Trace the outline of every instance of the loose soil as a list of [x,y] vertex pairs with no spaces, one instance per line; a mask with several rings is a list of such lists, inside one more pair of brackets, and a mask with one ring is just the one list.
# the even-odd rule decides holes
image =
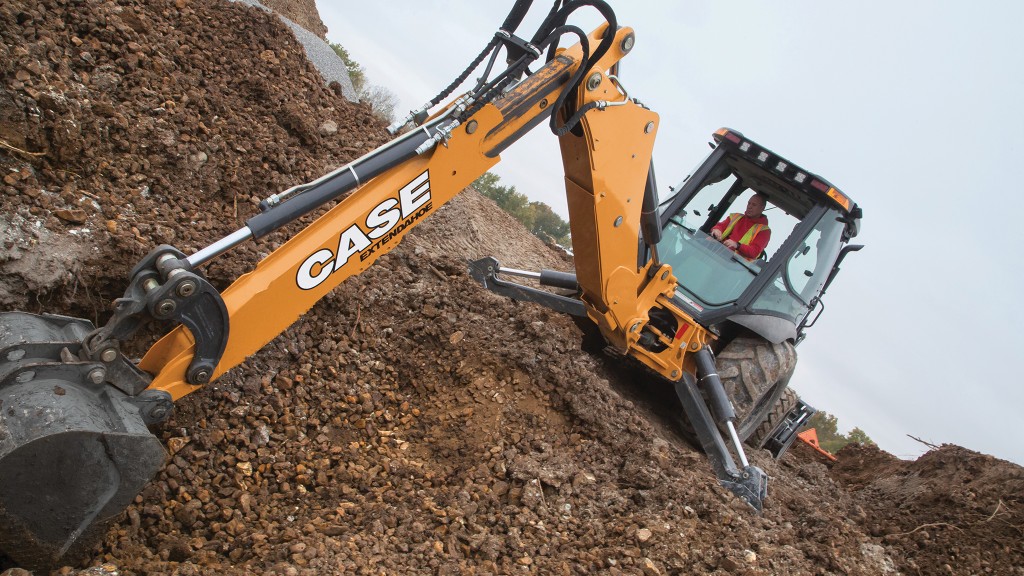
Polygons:
[[[376,266],[338,288],[264,349],[213,384],[179,401],[172,419],[156,430],[171,454],[167,465],[114,525],[92,557],[59,573],[179,574],[549,574],[1024,574],[1024,472],[1021,467],[955,446],[942,446],[909,463],[870,446],[849,446],[830,469],[801,445],[777,463],[761,452],[750,456],[772,476],[764,513],[758,516],[717,484],[703,456],[682,440],[652,398],[666,397],[658,385],[582,348],[582,334],[572,321],[542,308],[503,299],[481,289],[466,274],[466,260],[491,255],[513,267],[572,269],[568,258],[530,235],[488,200],[470,189],[425,222]],[[161,242],[190,253],[239,228],[256,211],[259,199],[342,165],[385,141],[384,129],[365,106],[352,104],[324,85],[287,29],[265,11],[220,1],[44,0],[0,5],[0,307],[104,320],[136,261]],[[240,247],[203,270],[220,289],[285,240],[284,233]]]

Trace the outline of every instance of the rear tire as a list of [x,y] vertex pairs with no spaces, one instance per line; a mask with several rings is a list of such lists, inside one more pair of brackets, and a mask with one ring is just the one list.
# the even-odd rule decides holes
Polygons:
[[761,447],[770,434],[785,417],[796,405],[799,399],[795,391],[787,387],[762,422],[746,440],[749,445],[757,447]]
[[741,439],[745,440],[755,433],[782,396],[796,367],[797,355],[794,346],[788,342],[774,344],[760,337],[739,337],[730,342],[716,357],[717,371],[727,394],[732,402],[737,415],[737,431]]

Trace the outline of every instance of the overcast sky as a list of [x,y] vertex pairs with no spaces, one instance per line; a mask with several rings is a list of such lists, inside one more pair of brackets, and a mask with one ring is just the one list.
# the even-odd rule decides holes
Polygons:
[[[829,2],[818,0],[702,2],[611,0],[620,24],[636,29],[637,46],[622,64],[620,75],[627,90],[661,115],[655,158],[660,190],[663,194],[706,155],[711,132],[728,125],[832,182],[863,207],[862,251],[849,256],[825,300],[826,311],[798,349],[801,358],[792,385],[808,402],[837,416],[844,431],[858,425],[885,450],[907,459],[927,449],[908,434],[936,444],[951,443],[1024,464],[1024,388],[1021,375],[1024,313],[1018,294],[1022,281],[1017,214],[1024,214],[1020,182],[1013,176],[1024,152],[1024,2],[873,1]],[[366,70],[372,83],[386,86],[400,97],[402,112],[428,101],[469,63],[501,23],[514,2],[449,1],[321,2],[317,3],[330,40],[341,43]],[[505,183],[567,216],[558,143],[543,124],[526,141],[507,150],[495,171]],[[552,2],[538,2],[518,33],[529,37]],[[587,31],[598,23],[595,11],[576,21]]]

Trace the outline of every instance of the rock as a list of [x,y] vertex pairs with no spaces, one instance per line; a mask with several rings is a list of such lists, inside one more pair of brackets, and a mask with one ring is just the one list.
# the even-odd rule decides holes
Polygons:
[[739,571],[743,567],[742,563],[730,557],[727,556],[722,558],[719,562],[718,567],[729,572],[733,573]]
[[636,537],[639,542],[644,543],[651,539],[652,535],[652,531],[646,528],[642,528],[636,531]]
[[67,222],[75,224],[81,224],[87,221],[87,215],[85,211],[80,209],[59,209],[53,212],[57,217]]
[[583,486],[594,484],[596,481],[596,477],[592,474],[588,472],[579,472],[573,477],[572,484],[574,488],[579,488]]
[[521,502],[524,507],[536,509],[542,505],[544,501],[543,491],[538,480],[534,479],[527,482],[524,486],[522,491]]
[[167,445],[169,453],[173,456],[178,452],[192,440],[188,437],[175,437],[167,440]]
[[319,134],[323,136],[330,136],[335,135],[338,131],[338,124],[331,120],[327,120],[320,125],[318,129]]
[[646,576],[661,576],[662,572],[657,565],[652,559],[646,557],[642,559],[640,567],[643,572]]

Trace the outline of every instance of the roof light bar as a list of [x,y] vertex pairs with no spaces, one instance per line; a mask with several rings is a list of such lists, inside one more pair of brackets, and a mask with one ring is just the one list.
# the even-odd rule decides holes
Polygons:
[[715,132],[715,134],[723,137],[736,144],[740,144],[741,140],[739,136],[725,128],[722,128]]
[[811,186],[825,193],[842,207],[848,211],[851,209],[852,205],[850,198],[840,191],[833,187],[819,180],[815,179],[811,181]]
[[827,194],[834,200],[842,206],[848,211],[850,210],[852,204],[850,199],[844,194],[838,190],[833,187],[828,190]]

